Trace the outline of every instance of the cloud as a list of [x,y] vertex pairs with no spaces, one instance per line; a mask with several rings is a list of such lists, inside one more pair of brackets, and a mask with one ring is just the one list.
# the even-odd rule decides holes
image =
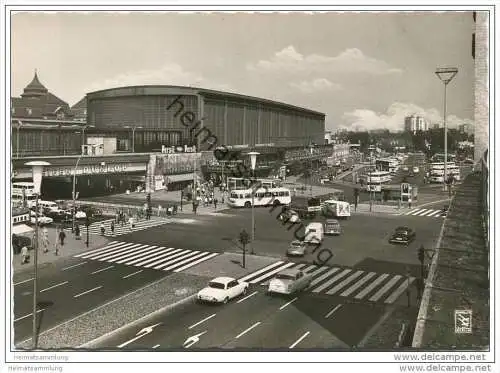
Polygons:
[[341,85],[333,83],[327,79],[323,78],[318,78],[311,81],[307,81],[295,82],[290,83],[290,86],[304,93],[309,93],[329,91],[339,90],[342,88]]
[[174,85],[200,87],[209,89],[230,91],[232,86],[208,80],[199,73],[184,70],[180,65],[173,63],[168,63],[157,69],[133,71],[117,75],[103,81],[91,83],[84,91],[87,92],[124,86],[145,85]]
[[[385,113],[379,113],[366,109],[357,109],[343,114],[341,122],[340,128],[345,128],[351,130],[362,130],[387,129],[390,131],[400,131],[404,129],[404,120],[406,116],[417,115],[426,119],[430,126],[436,123],[441,124],[443,119],[442,114],[435,108],[429,109],[425,109],[410,103],[402,103],[396,102],[391,105]],[[448,128],[457,128],[459,124],[468,123],[472,124],[473,120],[460,118],[454,115],[448,115],[447,120]]]
[[356,48],[346,49],[338,55],[333,57],[317,54],[303,55],[296,50],[293,46],[289,46],[277,52],[269,60],[261,60],[256,63],[247,64],[247,70],[262,72],[269,72],[282,71],[290,73],[313,72],[354,73],[365,73],[377,75],[392,74],[399,74],[403,70],[392,67],[386,62],[364,55],[362,51]]

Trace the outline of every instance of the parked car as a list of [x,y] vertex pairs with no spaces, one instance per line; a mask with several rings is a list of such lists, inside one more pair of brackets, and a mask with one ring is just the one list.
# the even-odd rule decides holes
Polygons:
[[415,174],[418,174],[419,172],[419,167],[415,166],[412,168],[412,172]]
[[80,205],[79,208],[79,210],[84,212],[87,216],[92,217],[102,216],[102,211],[99,209],[98,209],[91,205]]
[[292,241],[289,247],[286,252],[287,256],[304,256],[306,251],[306,245],[303,241],[297,240],[293,240],[295,241]]
[[390,243],[402,244],[406,244],[407,245],[412,242],[415,238],[416,236],[415,232],[410,228],[403,226],[401,226],[396,228],[394,232],[391,236],[389,240]]
[[67,222],[71,222],[72,218],[71,214],[64,210],[50,210],[49,208],[49,210],[45,212],[45,216],[52,218],[54,222],[62,223]]
[[75,215],[75,219],[84,219],[88,216],[87,215],[84,211],[83,211],[80,210],[76,211]]
[[312,280],[312,275],[304,272],[298,269],[286,269],[279,272],[270,282],[268,288],[268,293],[291,294],[306,289],[310,284]]
[[218,277],[209,282],[208,286],[198,292],[197,297],[198,301],[218,303],[222,303],[226,304],[229,300],[237,297],[241,295],[245,295],[248,290],[249,284],[245,282],[241,282],[233,278],[229,277]]
[[[54,222],[53,218],[45,216],[41,214],[39,214],[38,217],[38,225],[41,226],[52,224]],[[36,214],[34,211],[30,211],[30,223],[34,225],[35,223],[36,225]]]

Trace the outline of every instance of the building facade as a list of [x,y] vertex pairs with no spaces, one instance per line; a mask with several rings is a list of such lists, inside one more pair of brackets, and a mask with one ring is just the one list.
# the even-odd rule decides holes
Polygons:
[[88,93],[86,97],[87,123],[101,131],[115,131],[119,129],[132,132],[136,151],[155,151],[163,146],[196,145],[201,149],[214,148],[209,144],[222,145],[244,145],[255,146],[272,143],[276,146],[301,146],[311,143],[323,144],[324,140],[325,114],[310,110],[282,103],[243,95],[188,87],[168,86],[136,86],[111,89]]
[[423,117],[415,115],[411,115],[413,116],[409,116],[405,117],[404,127],[406,132],[410,132],[415,133],[418,131],[427,131],[428,129],[428,123]]

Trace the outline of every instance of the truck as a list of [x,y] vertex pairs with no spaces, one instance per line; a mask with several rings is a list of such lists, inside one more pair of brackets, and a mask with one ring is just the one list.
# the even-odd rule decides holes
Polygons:
[[327,218],[337,218],[346,219],[351,216],[350,206],[349,202],[340,201],[336,200],[328,200],[323,202],[322,210],[322,214]]

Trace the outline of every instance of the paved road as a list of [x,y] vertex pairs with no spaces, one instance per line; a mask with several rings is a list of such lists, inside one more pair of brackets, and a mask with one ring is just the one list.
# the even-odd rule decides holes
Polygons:
[[[115,263],[111,264],[100,261],[89,261],[76,258],[68,258],[55,262],[52,266],[39,270],[38,283],[39,294],[38,298],[39,310],[43,309],[39,317],[40,331],[44,331],[64,321],[128,292],[168,275],[167,272],[132,267]],[[30,337],[32,329],[33,283],[31,274],[14,275],[14,317],[15,341],[21,341]]]
[[[195,300],[150,318],[139,324],[116,333],[101,341],[97,348],[180,350],[181,349],[286,349],[327,349],[340,350],[357,346],[388,309],[386,305],[357,302],[347,303],[335,297],[303,293],[286,297],[266,295],[265,289],[252,286],[246,296],[236,299],[225,305],[198,304]],[[406,307],[406,300],[396,307]]]
[[[407,264],[417,264],[416,249],[421,245],[432,248],[440,229],[443,218],[407,215],[402,216],[380,215],[375,216],[365,215],[356,215],[340,223],[344,232],[338,237],[326,237],[322,247],[332,250],[333,256],[326,264],[334,264],[352,266],[369,258],[384,262],[393,262],[399,267],[403,267]],[[216,252],[240,250],[236,240],[241,229],[251,230],[251,210],[239,209],[221,213],[216,217],[209,216],[197,217],[196,224],[172,224],[120,236],[121,241],[164,246],[180,249],[202,250]],[[253,246],[256,254],[281,258],[296,234],[299,238],[303,232],[299,228],[289,229],[276,219],[277,210],[271,213],[267,208],[255,209],[256,233],[256,240]],[[387,239],[398,225],[408,225],[417,232],[417,239],[407,247],[400,247],[389,244]],[[307,255],[297,261],[311,263],[317,260],[317,253]]]

